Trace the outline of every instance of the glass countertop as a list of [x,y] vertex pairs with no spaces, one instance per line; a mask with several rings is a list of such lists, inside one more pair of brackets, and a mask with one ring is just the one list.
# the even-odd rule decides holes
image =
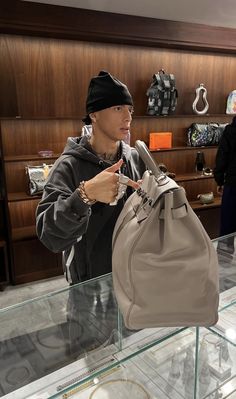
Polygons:
[[[36,399],[58,397],[70,387],[85,383],[103,373],[108,373],[113,368],[153,347],[178,334],[183,334],[186,328],[151,328],[137,331],[124,328],[122,317],[118,309],[113,290],[112,275],[108,274],[103,276],[56,291],[0,310],[0,395],[8,399]],[[219,320],[217,325],[212,328],[215,333],[225,337],[230,342],[235,345],[236,340],[236,298],[236,233],[212,241],[218,255],[219,265],[220,291]],[[16,391],[18,396],[13,396]]]

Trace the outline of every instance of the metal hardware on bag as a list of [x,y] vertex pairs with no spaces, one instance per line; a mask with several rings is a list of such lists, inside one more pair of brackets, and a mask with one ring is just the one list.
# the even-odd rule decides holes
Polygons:
[[145,191],[140,188],[136,190],[136,193],[142,198],[144,198],[147,194]]
[[159,186],[162,186],[168,183],[169,180],[168,180],[166,175],[164,174],[162,175],[161,175],[157,177],[155,177],[155,180]]
[[[149,197],[145,191],[140,188],[135,192],[142,198],[142,202],[141,203],[136,210],[135,213],[138,218],[138,220],[139,222],[146,218],[148,215],[148,213],[146,211],[146,210],[148,206],[150,210],[154,201]],[[143,210],[144,212],[145,210],[145,217],[141,216]]]

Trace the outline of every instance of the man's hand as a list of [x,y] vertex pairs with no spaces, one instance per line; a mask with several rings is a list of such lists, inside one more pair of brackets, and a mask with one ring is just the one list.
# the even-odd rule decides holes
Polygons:
[[[84,187],[85,192],[87,196],[90,200],[94,200],[105,203],[109,203],[114,202],[118,193],[119,183],[119,174],[115,172],[118,172],[123,163],[122,159],[118,161],[118,162],[104,170],[93,178],[85,182]],[[139,184],[133,180],[129,179],[126,184],[127,185],[132,187],[135,189],[139,189]]]

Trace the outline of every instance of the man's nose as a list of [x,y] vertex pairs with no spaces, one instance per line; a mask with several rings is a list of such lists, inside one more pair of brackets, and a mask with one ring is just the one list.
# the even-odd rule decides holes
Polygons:
[[132,119],[132,115],[129,109],[130,108],[124,108],[124,114],[125,120],[131,121]]

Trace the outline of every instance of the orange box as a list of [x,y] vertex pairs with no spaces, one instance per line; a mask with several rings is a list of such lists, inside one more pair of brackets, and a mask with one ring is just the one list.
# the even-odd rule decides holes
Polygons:
[[149,136],[149,148],[150,150],[167,149],[172,147],[172,132],[151,132]]

